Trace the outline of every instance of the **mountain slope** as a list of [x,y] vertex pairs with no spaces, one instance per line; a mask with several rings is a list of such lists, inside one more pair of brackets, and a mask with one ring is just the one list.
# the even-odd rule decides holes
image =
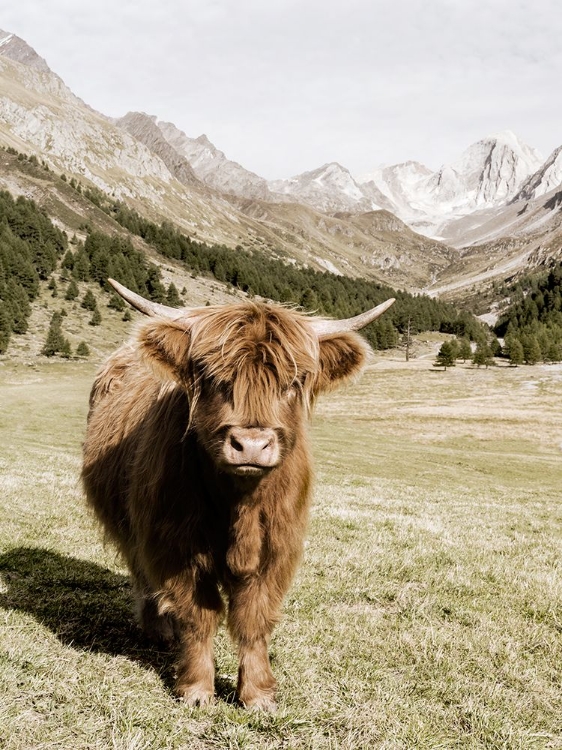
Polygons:
[[145,145],[148,149],[162,160],[170,172],[178,181],[187,186],[202,186],[191,165],[187,159],[183,157],[166,141],[156,123],[156,117],[147,115],[143,113],[130,112],[123,117],[118,119],[114,122]]
[[[448,288],[457,274],[460,289],[469,283],[467,279],[511,273],[518,263],[544,263],[549,253],[557,254],[562,231],[559,220],[562,162],[562,146],[544,164],[538,154],[508,131],[482,140],[468,148],[457,161],[434,172],[415,161],[384,167],[356,180],[346,168],[334,162],[287,180],[269,182],[231,161],[204,136],[192,139],[174,125],[140,113],[130,113],[116,123],[83,103],[27,44],[13,35],[0,32],[0,145],[35,156],[57,174],[63,173],[84,186],[93,185],[155,221],[170,220],[191,237],[233,248],[259,249],[290,262],[354,276],[365,276],[411,290]],[[0,175],[0,184],[34,197],[64,226],[71,213],[69,196],[28,175],[16,178],[9,172]],[[447,244],[434,240],[434,236],[444,238]]]
[[207,185],[219,191],[245,197],[263,199],[273,199],[266,180],[246,169],[239,164],[228,159],[223,152],[216,148],[204,134],[194,139],[189,137],[174,125],[168,122],[157,122],[157,126],[162,135],[174,150],[189,162],[198,178]]
[[514,198],[513,201],[524,200],[528,200],[539,197],[562,186],[562,145],[553,151],[553,152],[540,168],[528,178],[523,184],[520,190]]
[[[347,217],[332,221],[315,211],[284,202],[265,202],[255,198],[243,199],[217,191],[200,182],[188,161],[172,144],[186,141],[182,133],[169,124],[161,128],[148,116],[130,114],[117,124],[86,106],[49,71],[27,67],[2,55],[0,46],[0,143],[25,153],[35,155],[57,174],[63,173],[85,185],[91,184],[156,220],[167,219],[176,223],[191,236],[213,243],[262,249],[277,257],[346,274],[371,277],[410,289],[429,282],[434,274],[433,243],[420,239],[412,239],[410,230],[400,224],[382,240],[366,234]],[[33,181],[16,186],[16,190],[33,196],[45,194]],[[229,173],[246,180],[248,173],[218,159]],[[447,251],[440,246],[436,263],[439,268],[445,266]],[[260,195],[265,182],[258,178],[254,188]],[[398,258],[389,260],[390,247],[400,253]],[[428,246],[431,250],[428,259],[423,258]],[[199,147],[210,148],[200,138]]]

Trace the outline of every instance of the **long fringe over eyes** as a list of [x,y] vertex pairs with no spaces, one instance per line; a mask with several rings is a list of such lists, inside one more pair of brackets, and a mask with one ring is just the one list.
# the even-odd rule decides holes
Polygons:
[[[308,405],[311,395],[304,379],[307,373],[315,372],[318,367],[319,344],[316,336],[309,325],[305,314],[275,306],[246,303],[234,306],[199,309],[192,325],[189,359],[202,368],[202,375],[230,388],[235,406],[239,406],[254,424],[270,421],[272,406],[285,391],[294,386],[301,389],[304,403]],[[196,401],[201,391],[197,385],[199,378],[192,379],[192,399]]]

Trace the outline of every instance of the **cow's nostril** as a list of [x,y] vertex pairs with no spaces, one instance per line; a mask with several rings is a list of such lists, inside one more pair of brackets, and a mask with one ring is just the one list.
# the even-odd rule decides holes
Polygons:
[[232,435],[230,437],[230,442],[233,449],[238,452],[243,452],[244,448],[243,444]]

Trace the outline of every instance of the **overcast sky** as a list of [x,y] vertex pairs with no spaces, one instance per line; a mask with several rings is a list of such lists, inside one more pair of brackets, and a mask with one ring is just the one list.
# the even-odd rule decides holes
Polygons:
[[457,158],[468,145],[487,135],[509,128],[545,156],[562,143],[562,12],[559,0],[218,0],[97,0],[88,4],[69,0],[23,0],[2,8],[0,27],[24,38],[79,97],[104,114],[118,117],[133,109],[170,121],[194,138],[204,132],[228,157],[267,178],[287,177],[335,160],[359,175],[379,165],[415,159],[434,169]]

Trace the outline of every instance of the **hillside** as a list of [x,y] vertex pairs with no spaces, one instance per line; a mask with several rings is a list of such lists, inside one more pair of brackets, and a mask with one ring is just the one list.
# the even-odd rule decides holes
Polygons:
[[44,208],[28,198],[5,191],[0,193],[0,353],[18,357],[83,355],[87,347],[99,354],[118,343],[131,314],[106,283],[110,276],[149,299],[174,306],[191,306],[225,301],[234,296],[256,296],[291,304],[336,317],[351,317],[393,296],[397,301],[385,318],[364,329],[366,338],[375,349],[395,347],[408,326],[412,333],[433,330],[477,337],[480,328],[474,318],[434,299],[396,290],[372,281],[297,266],[285,260],[272,258],[261,251],[240,248],[234,253],[225,246],[200,243],[175,228],[170,222],[154,223],[101,191],[83,188],[72,180],[54,177],[34,158],[6,152],[4,160],[11,163],[12,174],[24,174],[40,188],[45,182],[47,198],[57,185],[57,205],[66,207],[65,224],[51,222]]
[[[301,206],[288,209],[285,201],[278,203],[252,198],[252,210],[245,210],[237,204],[237,198],[202,182],[187,160],[163,135],[173,140],[170,128],[158,129],[152,118],[145,115],[125,118],[118,124],[94,111],[75,96],[51,70],[30,68],[24,62],[5,57],[6,45],[0,47],[0,144],[44,161],[56,175],[64,174],[84,185],[94,186],[123,200],[140,213],[156,220],[169,219],[192,237],[206,242],[262,249],[275,257],[285,257],[320,270],[328,263],[340,273],[369,277],[410,289],[429,282],[432,278],[419,272],[414,280],[410,278],[410,268],[428,266],[422,255],[432,253],[436,243],[421,236],[416,242],[406,241],[402,260],[392,264],[390,274],[385,271],[384,264],[372,262],[372,255],[383,252],[382,245],[345,219],[339,219],[335,228],[321,212]],[[0,185],[37,198],[36,184],[0,173]],[[389,232],[395,246],[402,244],[403,231]],[[261,211],[268,213],[266,221],[255,217]],[[442,248],[439,255],[447,254],[447,248]]]

